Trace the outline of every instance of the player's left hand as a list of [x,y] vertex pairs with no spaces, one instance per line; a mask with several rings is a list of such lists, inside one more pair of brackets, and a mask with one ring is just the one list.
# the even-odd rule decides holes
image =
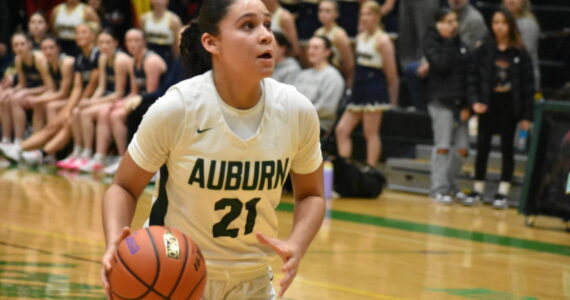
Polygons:
[[256,237],[260,243],[269,247],[282,258],[283,262],[282,270],[285,274],[285,277],[279,282],[281,289],[278,294],[281,298],[282,297],[295,278],[301,259],[304,254],[300,248],[292,242],[268,237],[260,233],[256,233]]

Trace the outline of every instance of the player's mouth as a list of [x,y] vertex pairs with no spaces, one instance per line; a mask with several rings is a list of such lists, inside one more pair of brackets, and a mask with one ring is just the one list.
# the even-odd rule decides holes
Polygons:
[[258,59],[270,61],[273,59],[273,56],[271,51],[267,51],[265,52],[264,52],[260,55],[257,56]]

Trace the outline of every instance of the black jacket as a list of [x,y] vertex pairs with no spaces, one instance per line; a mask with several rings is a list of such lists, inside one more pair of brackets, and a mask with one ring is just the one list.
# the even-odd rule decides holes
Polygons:
[[[513,114],[517,119],[532,120],[533,116],[534,95],[535,91],[533,67],[529,54],[524,48],[511,47],[507,49],[507,56],[511,63],[510,73],[512,88],[513,102]],[[494,64],[498,50],[496,43],[492,38],[487,38],[483,44],[477,50],[475,56],[475,67],[469,74],[469,86],[468,95],[470,103],[480,102],[488,105],[493,91]]]
[[430,65],[427,79],[428,83],[428,92],[430,101],[437,99],[439,102],[452,109],[468,107],[467,94],[468,72],[471,61],[471,55],[468,53],[467,48],[461,41],[459,36],[445,40],[438,32],[435,27],[431,27],[426,34],[423,44],[424,44],[423,51]]

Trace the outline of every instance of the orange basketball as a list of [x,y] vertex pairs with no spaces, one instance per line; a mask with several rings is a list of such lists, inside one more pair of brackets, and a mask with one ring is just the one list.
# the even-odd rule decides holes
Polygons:
[[206,282],[206,270],[205,261],[197,245],[177,229],[164,226],[150,226],[152,227],[139,229],[120,242],[111,263],[112,267],[108,274],[112,299],[184,299],[197,300],[201,299]]

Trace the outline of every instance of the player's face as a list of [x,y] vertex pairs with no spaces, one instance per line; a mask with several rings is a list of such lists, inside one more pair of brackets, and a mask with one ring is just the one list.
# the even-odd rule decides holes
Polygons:
[[140,54],[140,53],[144,47],[144,38],[141,32],[137,31],[128,31],[125,37],[125,43],[128,53],[133,56]]
[[507,37],[509,28],[508,25],[507,21],[505,17],[502,13],[495,13],[492,20],[492,29],[494,33],[497,38],[503,38]]
[[108,56],[111,56],[115,51],[117,47],[117,43],[113,38],[112,36],[107,33],[101,33],[98,38],[97,44],[102,53]]
[[14,36],[12,39],[12,47],[15,54],[21,56],[26,54],[30,52],[31,48],[31,43],[23,36],[19,34],[19,35]]
[[325,43],[322,39],[317,37],[312,37],[309,42],[307,52],[308,60],[313,66],[318,65],[326,61],[328,56],[330,54],[330,50],[325,48]]
[[59,55],[59,52],[56,44],[54,40],[50,39],[46,39],[42,41],[41,46],[41,50],[48,60],[52,60],[53,59]]
[[335,21],[338,16],[338,14],[333,3],[329,1],[323,1],[319,3],[318,16],[319,20],[323,25],[328,24],[329,24]]
[[228,9],[226,16],[218,23],[219,35],[212,37],[215,44],[212,54],[213,58],[233,73],[242,74],[256,80],[272,75],[274,66],[273,53],[273,42],[274,38],[270,28],[271,26],[271,16],[263,3],[259,0],[236,0]]
[[35,14],[30,18],[29,23],[29,29],[30,33],[34,36],[41,36],[46,33],[48,28],[47,25],[46,21],[42,16],[38,14]]
[[373,11],[369,8],[365,7],[361,9],[359,17],[359,29],[362,31],[366,31],[374,29],[379,23],[379,16]]
[[156,8],[158,7],[162,8],[166,8],[168,5],[168,0],[151,0],[151,2],[152,6]]
[[82,48],[88,46],[93,43],[94,39],[94,35],[90,28],[86,25],[79,25],[76,29],[76,42],[78,46]]

